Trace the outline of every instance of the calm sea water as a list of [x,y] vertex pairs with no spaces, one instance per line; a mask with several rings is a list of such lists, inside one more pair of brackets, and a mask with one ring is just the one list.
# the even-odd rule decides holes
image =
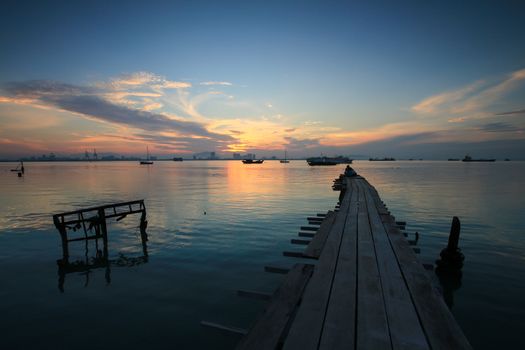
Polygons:
[[[244,165],[237,161],[188,161],[184,162],[157,162],[151,166],[142,166],[135,162],[61,163],[27,163],[25,177],[19,178],[8,170],[17,164],[0,163],[0,344],[3,349],[80,349],[143,348],[226,349],[234,347],[239,337],[199,326],[201,319],[247,329],[264,307],[264,302],[236,297],[237,288],[272,292],[279,284],[283,276],[263,272],[264,265],[291,266],[295,259],[282,257],[282,250],[300,249],[289,243],[309,216],[333,209],[339,193],[331,191],[332,180],[342,172],[343,167],[308,167],[305,161],[292,161],[289,165],[269,160],[261,165]],[[480,349],[525,347],[521,332],[525,327],[525,222],[522,215],[525,210],[525,162],[470,163],[413,161],[379,162],[357,161],[353,167],[374,185],[396,218],[407,222],[408,232],[420,232],[421,261],[433,262],[446,244],[452,215],[460,216],[462,224],[460,245],[466,257],[462,280],[447,288],[447,296],[453,300],[452,311],[474,347]],[[109,253],[114,262],[109,270],[101,268],[85,273],[67,273],[61,292],[56,262],[61,256],[60,238],[52,222],[52,214],[77,208],[143,198],[146,204],[149,225],[148,260],[144,261],[137,216],[109,224]],[[85,243],[71,243],[72,260],[85,258]],[[91,240],[87,256],[94,256],[95,246]]]

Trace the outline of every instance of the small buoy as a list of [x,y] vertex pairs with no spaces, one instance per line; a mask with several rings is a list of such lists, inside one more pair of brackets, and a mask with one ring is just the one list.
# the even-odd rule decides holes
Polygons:
[[204,215],[206,215],[206,211],[204,211]]

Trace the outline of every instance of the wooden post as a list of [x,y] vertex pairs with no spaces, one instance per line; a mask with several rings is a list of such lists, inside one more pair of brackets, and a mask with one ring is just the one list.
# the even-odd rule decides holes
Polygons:
[[460,222],[458,217],[454,216],[453,218],[450,232],[447,247],[441,251],[440,255],[441,259],[437,260],[436,263],[439,269],[443,270],[458,271],[462,268],[464,259],[464,255],[461,253],[461,249],[458,247],[460,231]]
[[449,237],[447,249],[450,251],[455,251],[458,249],[458,245],[460,232],[461,225],[458,217],[454,216],[452,222]]
[[69,255],[68,245],[67,232],[65,227],[59,220],[57,216],[54,216],[53,219],[55,225],[58,230],[61,237],[61,239],[63,255],[62,259],[61,264],[66,264],[68,263]]
[[104,208],[100,208],[99,210],[98,208],[98,213],[99,225],[103,240],[104,247],[103,248],[103,255],[105,259],[108,259],[108,247],[107,228],[106,223],[105,212]]

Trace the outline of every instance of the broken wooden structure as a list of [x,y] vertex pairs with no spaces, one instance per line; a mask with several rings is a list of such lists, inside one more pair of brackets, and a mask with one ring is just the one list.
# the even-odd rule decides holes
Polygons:
[[[74,210],[53,215],[53,221],[60,234],[62,247],[62,258],[56,261],[59,267],[59,289],[63,292],[66,273],[82,272],[88,276],[91,269],[106,268],[106,281],[110,284],[110,265],[125,266],[131,266],[147,262],[148,258],[147,247],[147,229],[146,211],[144,200],[136,200]],[[109,260],[107,220],[114,218],[119,221],[133,214],[140,214],[140,230],[143,255],[138,257],[127,257],[122,255],[117,259]],[[85,259],[70,262],[69,246],[70,242],[85,242]],[[96,256],[91,258],[88,255],[88,244],[89,240],[94,240],[96,247]],[[100,238],[103,243],[102,251],[99,249],[98,242]]]
[[[298,263],[289,269],[272,267],[265,267],[266,271],[286,274],[280,287],[271,295],[258,296],[269,301],[264,312],[240,340],[237,349],[469,349],[470,345],[425,269],[416,256],[417,250],[411,246],[418,240],[409,242],[403,232],[406,222],[397,222],[381,200],[376,190],[361,176],[339,177],[334,188],[342,192],[336,211],[320,216],[323,220],[311,219],[310,223],[318,226],[317,230],[303,230],[303,237],[311,238],[304,251],[284,252],[286,256],[311,259],[312,264]],[[239,295],[256,297],[261,293],[250,291]]]

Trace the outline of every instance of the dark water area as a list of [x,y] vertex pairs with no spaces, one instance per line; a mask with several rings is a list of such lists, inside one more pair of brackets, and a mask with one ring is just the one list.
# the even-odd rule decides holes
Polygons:
[[[244,289],[271,292],[279,285],[283,275],[264,273],[264,265],[291,266],[295,259],[282,257],[281,251],[299,248],[290,244],[307,217],[333,209],[339,195],[331,189],[332,180],[343,171],[343,167],[310,167],[303,161],[292,161],[288,165],[271,160],[259,165],[244,165],[239,161],[195,161],[191,162],[160,162],[147,166],[132,162],[56,163],[26,163],[26,176],[19,178],[8,170],[16,164],[0,163],[0,325],[2,349],[92,349],[129,348],[228,349],[234,347],[239,337],[200,326],[200,320],[206,320],[247,329],[264,307],[264,302],[237,297],[236,289]],[[525,162],[470,163],[413,161],[379,162],[357,161],[352,167],[373,184],[397,220],[407,221],[407,232],[420,232],[421,261],[433,262],[446,244],[452,216],[459,216],[462,226],[460,245],[466,257],[462,278],[447,294],[453,301],[452,311],[473,346],[478,349],[525,347],[520,331],[525,328],[525,245],[523,213],[525,208]],[[149,224],[146,260],[141,243],[138,216],[130,216],[119,222],[112,220],[108,226],[110,267],[66,274],[60,291],[57,261],[61,256],[60,237],[52,222],[52,214],[74,209],[136,199],[145,199]],[[85,259],[85,242],[71,242],[71,260]],[[95,256],[95,242],[90,240],[88,255]]]

